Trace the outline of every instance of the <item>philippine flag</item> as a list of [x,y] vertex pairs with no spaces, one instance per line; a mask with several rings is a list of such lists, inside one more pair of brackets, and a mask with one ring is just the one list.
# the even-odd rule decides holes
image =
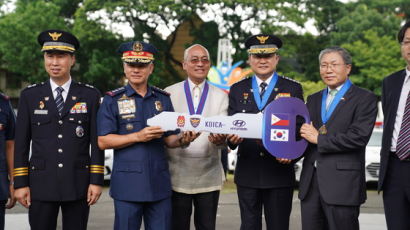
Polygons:
[[289,130],[285,129],[271,129],[271,136],[270,140],[273,141],[282,141],[287,142],[289,138]]
[[272,114],[271,117],[271,125],[274,126],[289,126],[289,123],[288,114]]

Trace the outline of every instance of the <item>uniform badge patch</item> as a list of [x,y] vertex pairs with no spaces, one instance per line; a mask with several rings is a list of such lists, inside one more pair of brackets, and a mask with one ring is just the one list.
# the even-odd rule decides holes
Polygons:
[[291,97],[291,94],[289,93],[280,93],[276,95],[275,100],[282,97]]
[[119,114],[121,115],[128,114],[133,114],[137,111],[136,110],[135,100],[132,98],[127,97],[125,94],[119,99],[118,99],[117,103],[118,103]]
[[81,126],[77,126],[75,132],[76,130],[76,136],[81,138],[82,137],[84,136],[84,128]]
[[126,126],[126,128],[129,132],[130,131],[134,128],[132,124],[130,123],[129,122]]
[[87,113],[87,106],[86,102],[77,102],[70,110],[71,115],[72,114],[81,113]]
[[162,104],[161,101],[155,101],[155,107],[157,111],[162,112],[163,110]]
[[40,101],[39,103],[39,107],[40,109],[44,109],[45,105],[43,101]]

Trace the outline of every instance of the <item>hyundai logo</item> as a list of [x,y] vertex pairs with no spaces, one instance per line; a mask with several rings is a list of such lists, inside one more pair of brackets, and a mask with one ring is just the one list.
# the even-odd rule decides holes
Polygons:
[[242,120],[234,120],[232,124],[237,127],[242,127],[246,125],[246,122]]

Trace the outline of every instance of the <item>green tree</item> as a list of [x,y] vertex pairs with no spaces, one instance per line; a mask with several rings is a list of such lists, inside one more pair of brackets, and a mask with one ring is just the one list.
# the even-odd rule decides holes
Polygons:
[[58,13],[60,9],[56,4],[39,1],[25,4],[17,4],[15,12],[7,14],[0,18],[0,35],[1,39],[0,46],[0,50],[1,68],[6,69],[17,76],[20,76],[22,80],[32,82],[46,79],[47,77],[42,64],[42,55],[40,51],[40,47],[37,41],[37,35],[42,31],[49,28],[53,28],[68,29],[63,19],[59,17]]
[[381,82],[383,78],[394,72],[404,68],[405,64],[400,55],[400,47],[397,41],[396,41],[390,36],[380,36],[375,30],[368,30],[363,32],[364,36],[364,40],[358,40],[352,43],[348,43],[341,45],[345,48],[350,51],[353,59],[353,68],[357,70],[353,72],[351,78],[353,82],[374,92],[378,95],[381,95]]

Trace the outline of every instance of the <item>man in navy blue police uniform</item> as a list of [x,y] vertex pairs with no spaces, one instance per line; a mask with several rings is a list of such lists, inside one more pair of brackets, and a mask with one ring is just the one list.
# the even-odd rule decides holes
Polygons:
[[12,208],[15,204],[16,201],[14,197],[13,177],[12,173],[13,169],[14,144],[15,124],[15,115],[10,103],[9,97],[5,95],[0,93],[0,230],[4,230],[5,216],[5,208]]
[[171,219],[171,187],[170,176],[164,146],[171,147],[186,146],[199,135],[190,131],[178,134],[178,131],[165,131],[156,126],[147,127],[147,120],[163,111],[174,111],[169,94],[158,88],[148,85],[148,78],[154,69],[154,56],[157,51],[153,45],[137,41],[122,44],[117,51],[122,55],[124,72],[128,81],[127,85],[107,93],[98,113],[98,143],[101,149],[114,148],[114,159],[110,193],[114,200],[115,212],[114,230],[140,229],[142,217],[144,217],[145,229],[165,230],[170,229]]
[[[228,135],[230,147],[235,148],[239,143],[238,158],[235,173],[235,182],[237,187],[241,216],[241,230],[255,230],[262,229],[262,207],[264,211],[267,229],[289,229],[289,219],[292,205],[293,189],[295,182],[294,166],[291,160],[280,158],[276,158],[269,154],[262,144],[261,140],[251,139],[242,139],[235,135]],[[233,85],[230,89],[228,115],[239,113],[262,113],[266,105],[273,100],[282,97],[296,97],[303,100],[303,90],[299,83],[277,74],[276,67],[279,61],[278,49],[282,47],[282,42],[277,36],[266,34],[260,34],[248,38],[245,43],[249,55],[248,62],[255,75],[250,78],[245,79]]]
[[[39,34],[38,41],[42,48],[45,69],[51,79],[45,82],[29,86],[21,92],[18,109],[16,128],[16,140],[14,168],[15,194],[18,201],[29,210],[29,221],[32,230],[49,230],[56,229],[57,219],[60,207],[62,212],[63,229],[79,230],[87,228],[89,206],[97,202],[102,190],[104,170],[104,152],[98,149],[97,141],[96,124],[97,112],[101,95],[94,87],[76,82],[71,78],[70,71],[75,62],[74,52],[78,49],[80,44],[75,36],[67,32],[58,30],[48,30]],[[29,160],[30,149],[31,147],[31,156]]]

